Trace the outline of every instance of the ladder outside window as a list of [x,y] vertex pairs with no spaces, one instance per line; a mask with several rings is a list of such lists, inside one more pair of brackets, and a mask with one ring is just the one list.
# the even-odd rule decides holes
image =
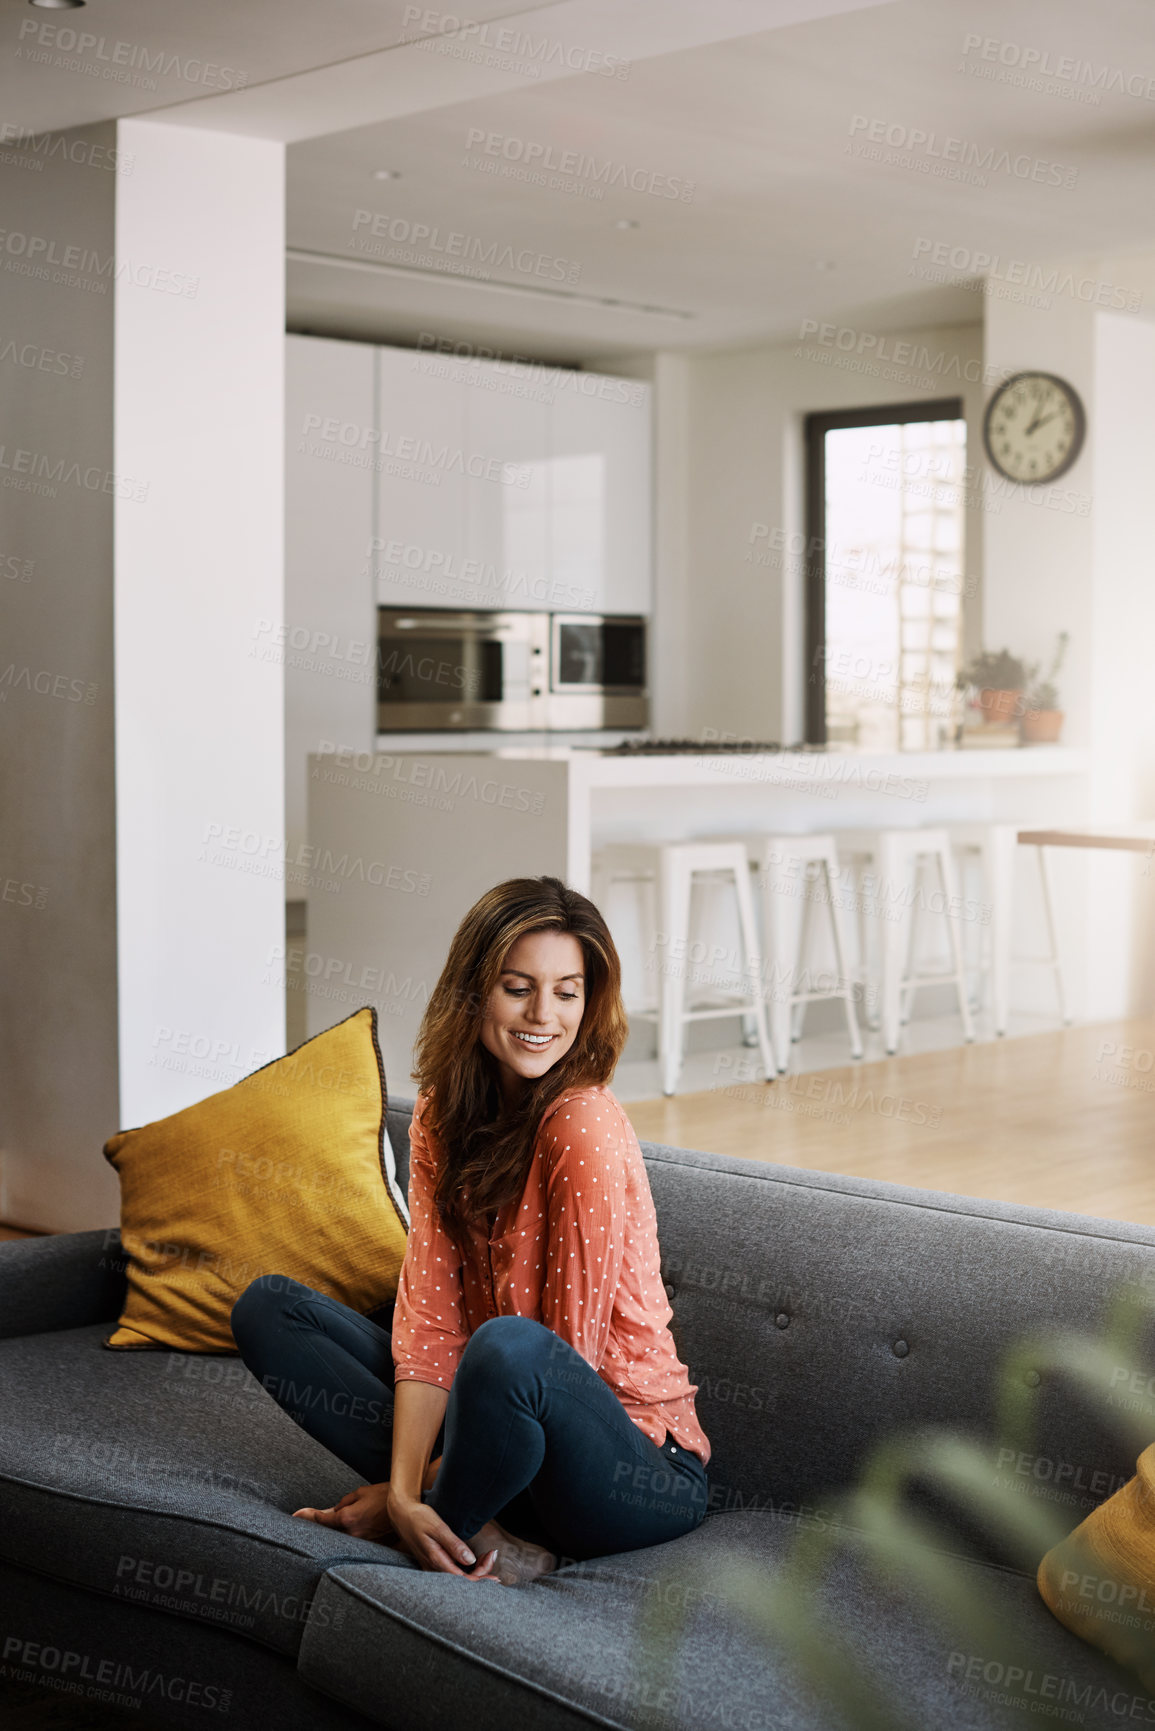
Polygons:
[[808,415],[807,419],[807,740],[875,751],[937,749],[952,733],[956,699],[954,682],[962,651],[965,594],[966,426],[960,399]]
[[901,423],[898,428],[903,480],[900,496],[900,539],[896,590],[899,648],[897,694],[900,746],[904,749],[934,749],[940,744],[940,728],[950,724],[954,709],[955,680],[961,657],[962,599],[965,580],[963,557],[965,521],[965,422],[951,421]]

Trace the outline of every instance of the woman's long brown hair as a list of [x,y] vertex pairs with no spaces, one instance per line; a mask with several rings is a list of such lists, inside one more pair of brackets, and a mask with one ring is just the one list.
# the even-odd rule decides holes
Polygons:
[[[481,1221],[521,1194],[528,1172],[537,1128],[546,1110],[566,1089],[609,1082],[627,1038],[628,1025],[620,991],[620,960],[606,923],[594,903],[555,876],[509,879],[486,892],[466,914],[451,944],[447,961],[427,1005],[416,1042],[413,1078],[426,1096],[425,1119],[442,1149],[434,1200],[446,1229],[461,1244],[471,1224]],[[503,1108],[496,1060],[479,1039],[485,1010],[512,945],[525,933],[550,930],[572,934],[582,948],[585,978],[583,1015],[572,1045],[540,1078],[530,1081],[514,1113]]]

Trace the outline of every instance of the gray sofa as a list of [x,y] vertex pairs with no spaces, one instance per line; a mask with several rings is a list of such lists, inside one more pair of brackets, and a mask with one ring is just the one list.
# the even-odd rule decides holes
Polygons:
[[[289,1518],[295,1506],[332,1502],[355,1484],[355,1476],[294,1426],[230,1356],[107,1353],[99,1344],[118,1312],[123,1280],[115,1233],[93,1232],[0,1244],[0,1654],[6,1675],[98,1700],[140,1702],[149,1719],[178,1726],[391,1727],[396,1731],[524,1727],[831,1727],[848,1722],[814,1694],[782,1648],[726,1604],[726,1586],[742,1568],[773,1572],[801,1533],[827,1527],[838,1489],[854,1481],[880,1440],[900,1429],[946,1424],[980,1440],[998,1477],[1078,1518],[1133,1470],[1133,1453],[1051,1369],[1025,1373],[1039,1387],[1034,1449],[1008,1458],[995,1430],[995,1367],[1007,1345],[1040,1329],[1093,1327],[1125,1281],[1155,1282],[1155,1231],[645,1144],[677,1344],[699,1386],[699,1415],[712,1442],[711,1513],[695,1533],[671,1545],[566,1567],[525,1590],[478,1588],[419,1570],[390,1550]],[[816,1606],[893,1709],[893,1725],[978,1728],[1050,1718],[1086,1727],[1155,1722],[1132,1682],[1065,1632],[1038,1602],[1030,1574],[1011,1566],[990,1534],[959,1519],[948,1545],[999,1617],[1022,1619],[1044,1660],[1024,1681],[964,1643],[926,1609],[920,1588],[880,1576],[851,1542],[830,1558]],[[664,1606],[681,1620],[673,1656],[658,1660],[641,1621]],[[392,1105],[387,1124],[404,1182],[410,1105]]]

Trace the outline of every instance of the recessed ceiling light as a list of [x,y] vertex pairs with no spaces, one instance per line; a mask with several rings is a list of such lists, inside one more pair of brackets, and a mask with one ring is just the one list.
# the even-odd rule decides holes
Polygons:
[[85,5],[87,0],[29,0],[29,4],[42,9],[76,9]]
[[614,225],[617,229],[624,230],[639,229],[640,223],[637,219],[623,218],[616,220]]
[[399,172],[391,169],[379,169],[373,172],[373,178],[377,180],[390,180],[402,178]]

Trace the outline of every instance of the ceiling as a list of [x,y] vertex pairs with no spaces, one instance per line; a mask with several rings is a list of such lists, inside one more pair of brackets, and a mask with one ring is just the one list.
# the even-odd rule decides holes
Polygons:
[[[392,0],[204,0],[92,0],[81,12],[48,12],[0,0],[0,64],[4,116],[31,130],[147,111],[162,119],[286,138],[288,149],[288,305],[292,328],[413,342],[428,335],[573,361],[654,349],[732,346],[797,337],[805,320],[848,323],[865,330],[974,321],[980,305],[972,289],[920,275],[932,245],[944,246],[962,280],[980,274],[979,253],[1019,262],[1078,259],[1152,308],[1155,297],[1155,37],[1146,0],[916,0],[564,0],[540,7],[470,1],[471,32],[405,45],[406,5]],[[171,51],[179,61],[153,92],[109,82],[50,53],[47,64],[27,62],[28,18]],[[999,57],[1072,62],[1041,91],[999,79]],[[205,57],[247,74],[243,92],[216,95],[188,60]],[[570,60],[536,60],[525,43],[565,42]],[[623,62],[607,77],[604,56]]]
[[[91,0],[80,10],[48,10],[28,5],[27,0],[0,0],[0,94],[3,124],[38,133],[199,102],[216,91],[261,86],[294,74],[394,47],[403,40],[406,0],[163,0]],[[470,0],[470,16],[482,20],[512,10],[507,0]],[[71,31],[96,37],[96,44],[69,48]]]
[[[419,331],[517,343],[528,354],[575,343],[583,353],[728,345],[797,337],[805,319],[847,322],[870,329],[978,318],[975,294],[912,275],[918,242],[945,242],[958,259],[981,251],[1024,261],[1155,246],[1155,103],[1103,91],[1096,107],[983,79],[965,70],[967,33],[1042,49],[1155,77],[1151,7],[1118,0],[1091,9],[1081,0],[899,0],[890,4],[664,55],[633,65],[628,81],[582,76],[540,89],[532,85],[293,145],[289,152],[289,234],[292,247],[349,258],[371,237],[358,209],[386,218],[383,253],[416,222],[576,265],[580,293],[690,314],[689,318],[481,292],[467,283],[373,275],[295,261],[288,270],[293,314],[303,328],[336,329],[346,319],[365,333],[411,338]],[[856,116],[891,127],[965,140],[980,160],[992,147],[1011,159],[980,186],[850,154]],[[599,200],[583,195],[598,183],[590,172],[560,190],[526,183],[524,164],[529,145],[592,157],[595,170],[624,164],[641,186],[693,183],[689,201],[611,183]],[[1010,163],[1049,176],[1052,164],[1070,187],[1018,177]],[[400,171],[398,181],[374,182],[377,167]],[[413,251],[402,244],[391,255],[402,264]]]

